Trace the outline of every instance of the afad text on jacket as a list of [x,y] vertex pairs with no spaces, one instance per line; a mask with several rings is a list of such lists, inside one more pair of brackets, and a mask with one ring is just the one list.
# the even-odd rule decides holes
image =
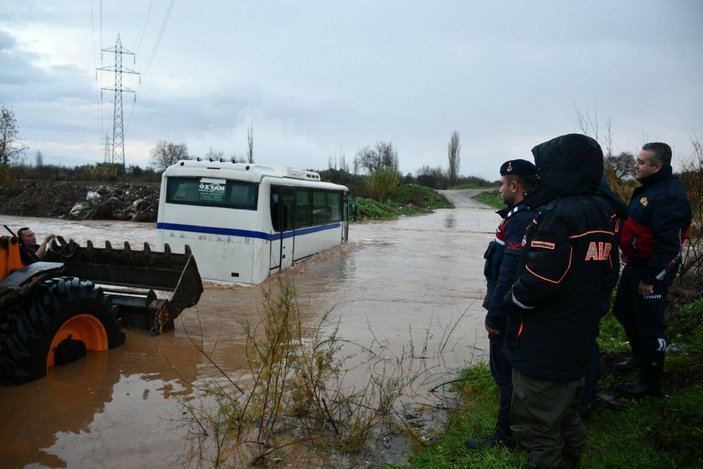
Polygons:
[[539,379],[557,381],[571,381],[584,376],[587,369],[601,314],[603,301],[617,281],[617,266],[614,260],[615,240],[615,219],[613,207],[602,197],[594,196],[604,173],[601,147],[591,138],[577,134],[569,134],[538,145],[532,150],[542,183],[553,194],[553,199],[527,229],[521,255],[518,279],[505,297],[506,302],[512,304],[506,327],[505,353],[512,366],[524,374]]

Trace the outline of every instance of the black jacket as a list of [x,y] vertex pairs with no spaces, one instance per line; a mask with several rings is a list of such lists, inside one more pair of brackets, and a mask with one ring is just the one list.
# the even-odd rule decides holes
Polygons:
[[617,279],[617,267],[613,254],[617,247],[615,240],[615,221],[613,205],[605,198],[595,195],[603,173],[602,153],[598,144],[591,138],[574,133],[551,140],[532,149],[541,182],[554,197],[527,230],[520,263],[520,276],[504,299],[513,305],[506,324],[505,353],[512,366],[524,374],[539,379],[555,381],[570,381],[585,376],[602,311],[603,300],[611,291]]
[[484,272],[487,282],[487,292],[483,305],[487,312],[485,320],[485,324],[503,334],[505,327],[508,307],[502,300],[515,281],[522,248],[522,243],[526,229],[541,210],[542,206],[536,207],[532,202],[536,199],[528,193],[524,200],[512,207],[508,207],[497,212],[503,219],[496,231],[496,239],[491,242],[484,255],[485,261]]
[[666,166],[657,172],[641,180],[642,185],[634,190],[628,209],[628,217],[623,226],[620,241],[620,247],[643,281],[649,285],[662,284],[669,285],[673,281],[679,266],[682,241],[687,238],[692,216],[691,206],[685,191],[679,179],[673,175],[671,166]]

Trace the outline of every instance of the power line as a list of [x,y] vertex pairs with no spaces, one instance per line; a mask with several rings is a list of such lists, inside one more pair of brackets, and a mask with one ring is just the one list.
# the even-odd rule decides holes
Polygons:
[[148,74],[159,46],[165,30],[167,25],[168,20],[175,4],[175,0],[171,0],[163,19],[154,47],[151,52],[151,53],[147,62],[146,70],[145,74]]
[[[98,70],[98,63],[96,45],[96,37],[94,0],[89,0],[90,2],[91,19],[92,35],[93,55],[94,67]],[[96,117],[98,121],[98,128],[101,133],[104,127],[103,118],[103,111],[101,103],[101,92],[100,94],[97,88],[95,91],[96,101],[96,106],[98,110]],[[102,24],[101,17],[100,19],[100,24]],[[96,82],[97,80],[97,71],[96,73]],[[100,15],[102,10],[100,7]]]
[[[163,19],[153,47],[149,56],[144,74],[145,79],[149,74],[151,67],[165,30],[172,11],[175,4],[175,0],[170,0],[169,6],[168,6]],[[147,26],[153,1],[149,5],[147,15],[140,40],[138,51],[141,49],[142,40]],[[127,127],[129,130],[129,126],[136,102],[136,98],[135,100],[130,108],[127,121]]]
[[141,48],[143,41],[144,35],[147,28],[153,3],[153,0],[150,0],[150,1],[146,17],[143,28],[141,34],[137,49],[137,54],[139,54],[141,50]]

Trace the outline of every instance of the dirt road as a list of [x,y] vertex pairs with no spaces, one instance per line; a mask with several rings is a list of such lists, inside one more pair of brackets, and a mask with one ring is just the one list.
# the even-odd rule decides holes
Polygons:
[[484,192],[488,189],[467,189],[463,190],[442,190],[438,191],[457,208],[486,209],[494,210],[491,207],[476,200],[473,198],[479,193]]

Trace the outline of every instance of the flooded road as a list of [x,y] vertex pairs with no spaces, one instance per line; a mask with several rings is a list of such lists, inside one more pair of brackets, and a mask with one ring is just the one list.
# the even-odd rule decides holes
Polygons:
[[[198,306],[185,311],[176,322],[176,331],[152,338],[145,331],[128,330],[126,344],[107,353],[91,353],[87,359],[51,369],[48,377],[25,385],[0,387],[0,467],[190,467],[184,458],[188,425],[182,403],[198,393],[198,385],[215,371],[193,343],[201,344],[227,373],[245,369],[243,321],[258,322],[263,295],[261,286],[244,286],[207,283]],[[341,339],[362,345],[376,341],[397,352],[412,347],[448,373],[485,357],[487,346],[481,304],[485,291],[482,254],[488,241],[492,238],[498,218],[490,208],[459,198],[455,210],[439,210],[434,214],[385,222],[351,224],[349,243],[302,262],[293,268],[301,313],[313,323],[328,311]],[[97,246],[109,239],[116,249],[124,239],[138,250],[143,242],[155,243],[155,225],[124,222],[51,220],[0,216],[3,222],[15,230],[28,224],[42,240],[45,233],[54,232],[83,244],[90,238]]]

